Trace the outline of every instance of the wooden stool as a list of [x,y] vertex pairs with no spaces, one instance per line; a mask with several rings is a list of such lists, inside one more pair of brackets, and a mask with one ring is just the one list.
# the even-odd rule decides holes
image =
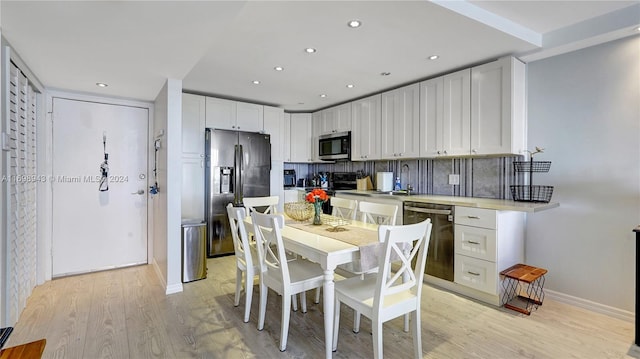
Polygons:
[[0,351],[0,359],[34,359],[41,358],[43,352],[46,344],[46,339],[42,339],[37,341],[32,342],[7,348]]
[[517,264],[507,269],[503,270],[500,274],[504,276],[503,286],[505,290],[503,300],[504,307],[514,310],[527,315],[531,314],[532,309],[536,309],[542,304],[544,297],[543,287],[545,281],[544,276],[548,270],[523,264]]

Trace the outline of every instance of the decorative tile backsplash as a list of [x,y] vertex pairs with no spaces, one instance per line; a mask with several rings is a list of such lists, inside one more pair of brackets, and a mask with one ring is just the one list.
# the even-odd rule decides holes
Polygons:
[[[375,172],[394,172],[394,177],[400,177],[402,188],[406,188],[407,184],[411,184],[415,193],[455,196],[492,198],[501,199],[512,199],[509,185],[522,184],[522,178],[517,178],[513,170],[513,161],[522,161],[524,156],[506,156],[504,157],[483,157],[436,159],[421,159],[386,161],[319,163],[310,164],[292,163],[284,163],[284,169],[295,169],[298,178],[309,178],[318,172],[356,172],[361,171],[365,174],[370,176],[375,188]],[[449,174],[459,174],[459,185],[449,185]]]

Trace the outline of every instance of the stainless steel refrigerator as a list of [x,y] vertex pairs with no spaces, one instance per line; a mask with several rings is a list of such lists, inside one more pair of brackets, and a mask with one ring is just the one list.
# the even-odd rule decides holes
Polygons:
[[270,135],[264,134],[212,129],[207,128],[205,132],[206,147],[205,152],[206,167],[205,174],[205,215],[207,227],[207,253],[209,257],[225,255],[234,253],[233,241],[230,230],[226,207],[230,202],[237,206],[242,206],[242,198],[247,197],[258,197],[270,195],[271,152]]

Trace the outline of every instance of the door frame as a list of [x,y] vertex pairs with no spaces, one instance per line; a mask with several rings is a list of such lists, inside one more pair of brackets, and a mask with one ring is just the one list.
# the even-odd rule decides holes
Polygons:
[[[37,148],[38,158],[37,164],[38,174],[47,178],[53,175],[53,150],[53,125],[52,118],[54,98],[91,102],[113,105],[127,106],[143,108],[148,110],[147,126],[148,130],[147,139],[147,189],[152,178],[153,162],[151,147],[153,143],[154,107],[153,102],[148,102],[84,94],[59,90],[46,90],[46,112],[42,123],[38,123],[39,129]],[[37,209],[38,213],[37,227],[38,235],[38,285],[52,279],[53,263],[52,255],[53,223],[53,208],[52,183],[45,181],[38,183]],[[151,263],[153,256],[153,241],[148,240],[153,237],[153,219],[151,201],[147,201],[147,263]]]

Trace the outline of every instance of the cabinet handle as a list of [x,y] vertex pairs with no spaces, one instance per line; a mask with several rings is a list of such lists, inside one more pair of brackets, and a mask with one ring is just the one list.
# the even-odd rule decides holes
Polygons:
[[467,271],[467,273],[475,276],[480,276],[480,274],[475,272]]
[[481,244],[479,242],[475,241],[467,241],[469,244],[477,245]]
[[444,152],[445,155],[448,153],[445,149]]
[[441,155],[441,151],[438,150],[436,153],[439,155],[440,153]]
[[472,149],[471,153],[472,152],[473,153],[477,153],[477,149]]
[[466,216],[470,219],[480,219],[480,217],[476,216]]
[[232,128],[235,128],[235,125],[232,125]]

